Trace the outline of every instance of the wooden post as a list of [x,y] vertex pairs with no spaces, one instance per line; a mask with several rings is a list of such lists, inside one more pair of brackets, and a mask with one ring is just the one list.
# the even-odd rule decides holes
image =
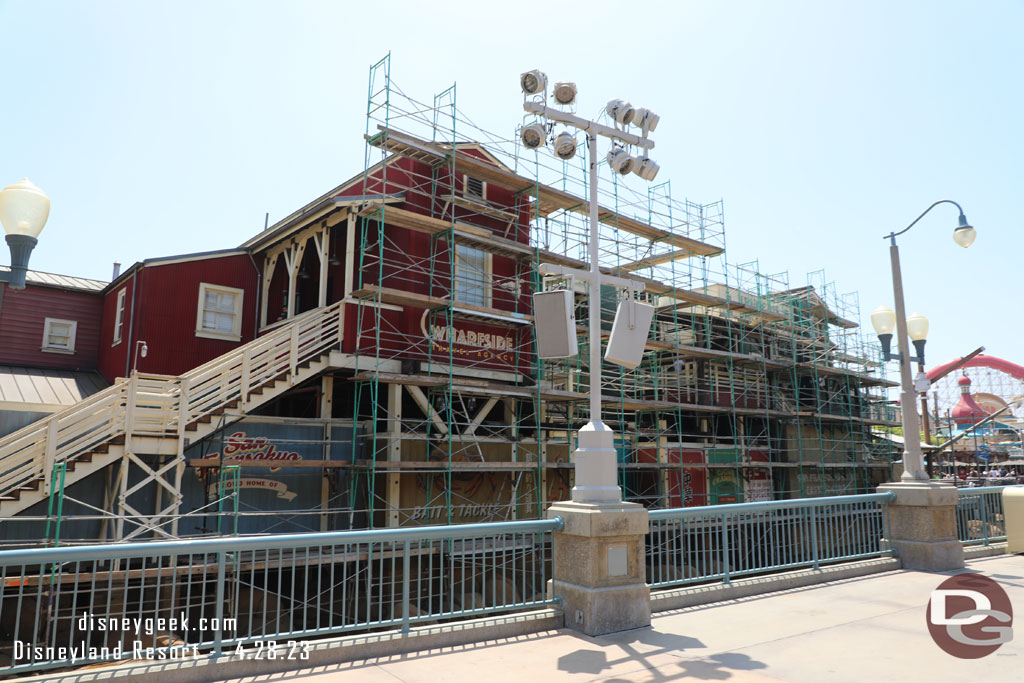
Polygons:
[[319,290],[318,307],[323,309],[327,304],[328,258],[329,252],[330,230],[326,225],[326,221],[322,222],[323,230],[321,238],[318,242],[318,253],[320,265],[319,274]]
[[[399,462],[401,457],[402,405],[402,384],[388,384],[388,402],[387,423],[388,435],[387,458],[388,462]],[[401,475],[399,471],[393,470],[388,472],[387,481],[386,503],[387,513],[387,527],[397,527],[400,523],[400,497]]]
[[239,408],[243,409],[244,404],[248,401],[251,378],[251,350],[248,346],[244,346],[243,351],[240,384]]
[[300,257],[298,245],[289,248],[285,254],[285,260],[288,277],[288,284],[286,310],[286,315],[290,320],[295,314],[297,278]]
[[271,283],[279,254],[275,254],[272,256],[266,257],[264,265],[261,297],[260,306],[260,318],[259,327],[262,328],[266,326],[268,322],[268,300]]
[[56,460],[56,449],[58,437],[57,422],[57,417],[50,417],[47,422],[47,433],[42,475],[43,475],[43,494],[48,496],[51,492],[51,485],[52,473]]
[[297,370],[298,358],[298,326],[293,324],[290,329],[290,344],[289,359],[290,381],[294,383]]
[[[332,435],[333,401],[334,375],[324,374],[321,379],[320,416],[323,421],[323,429],[322,460],[331,460],[332,445],[331,441]],[[330,500],[330,490],[327,469],[321,469],[321,499],[320,532],[328,531]]]
[[[660,466],[658,470],[658,489],[659,507],[669,507],[669,496],[670,492],[669,479],[668,456],[667,420],[659,419],[657,423],[658,435],[656,445],[656,459]],[[682,473],[680,469],[680,483],[682,483]]]

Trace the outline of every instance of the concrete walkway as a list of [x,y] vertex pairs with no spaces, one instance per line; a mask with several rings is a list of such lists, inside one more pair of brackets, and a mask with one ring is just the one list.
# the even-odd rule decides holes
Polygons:
[[262,676],[233,679],[235,683],[266,683],[289,680],[298,683],[414,682],[545,683],[552,681],[655,681],[700,680],[742,683],[753,681],[861,682],[866,681],[1017,681],[1024,670],[1024,556],[1003,556],[968,561],[968,570],[991,576],[1006,590],[1021,623],[1019,636],[993,654],[978,660],[963,660],[947,655],[933,643],[926,629],[925,610],[932,590],[943,580],[943,575],[920,572],[899,571],[670,612],[656,614],[651,627],[593,639],[563,629],[518,638]]

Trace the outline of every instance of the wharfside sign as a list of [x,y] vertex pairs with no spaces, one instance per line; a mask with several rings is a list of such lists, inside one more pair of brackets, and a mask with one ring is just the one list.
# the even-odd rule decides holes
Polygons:
[[426,323],[428,311],[421,318],[421,328],[423,335],[431,341],[433,351],[443,353],[451,352],[455,356],[487,360],[495,359],[508,363],[514,362],[515,339],[511,336],[470,329],[461,326],[431,325],[429,332]]

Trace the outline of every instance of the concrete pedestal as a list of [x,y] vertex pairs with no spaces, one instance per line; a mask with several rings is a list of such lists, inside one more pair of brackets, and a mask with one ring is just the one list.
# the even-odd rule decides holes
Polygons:
[[916,481],[883,484],[877,488],[880,493],[890,491],[896,494],[895,500],[888,505],[888,519],[889,529],[887,542],[897,550],[903,568],[930,571],[944,571],[964,567],[964,555],[962,543],[958,540],[955,511],[958,497],[955,485]]
[[592,636],[648,626],[651,620],[649,588],[645,581],[644,538],[648,531],[648,512],[643,506],[631,503],[587,503],[565,502],[553,505],[547,512],[547,518],[561,517],[565,524],[564,529],[554,534],[554,569],[551,587],[553,594],[562,598],[565,626]]

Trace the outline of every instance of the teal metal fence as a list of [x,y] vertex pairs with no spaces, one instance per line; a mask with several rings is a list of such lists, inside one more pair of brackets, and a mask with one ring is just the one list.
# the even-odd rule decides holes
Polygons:
[[301,660],[312,638],[346,632],[400,627],[405,631],[413,624],[549,606],[546,590],[552,563],[552,533],[562,526],[561,519],[377,530],[27,549],[0,551],[0,675],[124,659],[176,659],[218,654]]
[[896,495],[883,493],[659,510],[650,512],[650,530],[646,545],[648,581],[652,588],[663,588],[710,581],[728,582],[734,577],[806,567],[818,568],[821,564],[892,555],[892,551],[881,542],[887,531],[886,506]]
[[1006,486],[989,486],[991,487],[958,488],[958,500],[956,512],[958,539],[965,545],[985,545],[1006,540],[1006,531],[1002,497],[1002,493]]

